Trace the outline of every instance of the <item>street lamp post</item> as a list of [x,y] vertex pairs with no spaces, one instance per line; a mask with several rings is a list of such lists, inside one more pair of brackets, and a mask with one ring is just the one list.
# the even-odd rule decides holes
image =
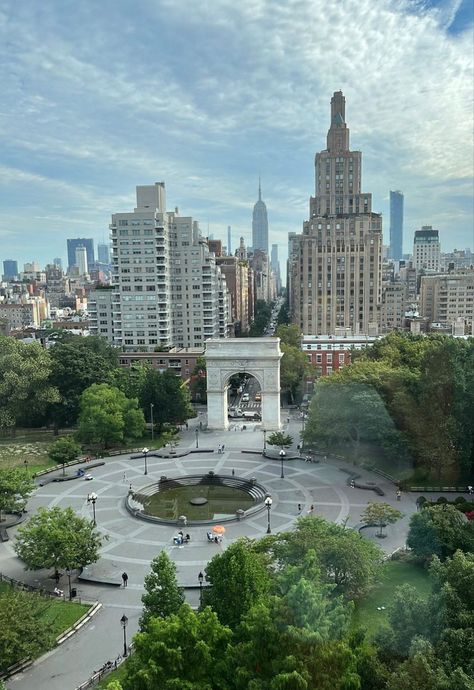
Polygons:
[[195,430],[196,442],[196,449],[200,448],[199,447],[199,429],[197,426]]
[[28,460],[26,459],[25,458],[24,463],[25,470],[27,477],[28,475]]
[[128,622],[128,618],[123,614],[120,620],[123,630],[123,646],[124,644],[123,652],[123,656],[126,657],[128,656],[127,643],[126,630]]
[[266,497],[264,502],[267,508],[267,534],[271,534],[270,512],[271,511],[272,503],[272,499],[270,495]]
[[71,569],[67,567],[66,572],[68,579],[69,597],[70,602],[72,599],[71,579]]
[[283,479],[284,479],[284,467],[283,462],[286,455],[285,451],[282,448],[279,453],[280,458],[281,462],[281,473],[280,478]]
[[145,447],[145,448],[142,449],[142,451],[144,458],[144,475],[146,475],[148,474],[147,461],[147,457],[149,450],[149,449]]
[[150,411],[151,431],[151,439],[153,443],[154,437],[154,417],[153,419],[154,404],[152,403],[150,403]]
[[266,429],[263,429],[263,442],[264,440],[263,447],[264,452],[266,449]]
[[199,586],[200,590],[200,608],[202,608],[203,587],[203,584],[204,576],[201,570],[198,575]]
[[96,502],[98,498],[97,494],[93,492],[87,495],[87,502],[92,504],[93,510],[93,524],[96,525]]

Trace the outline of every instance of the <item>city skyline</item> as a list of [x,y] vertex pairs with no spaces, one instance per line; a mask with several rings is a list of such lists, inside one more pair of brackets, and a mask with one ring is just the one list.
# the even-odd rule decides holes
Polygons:
[[[344,0],[332,8],[319,1],[285,2],[203,3],[192,9],[166,1],[141,5],[132,13],[123,2],[104,4],[99,15],[89,0],[71,10],[54,0],[38,13],[30,0],[20,4],[6,1],[0,14],[0,63],[3,76],[2,153],[0,160],[0,260],[51,262],[56,255],[64,257],[67,237],[91,237],[97,243],[107,239],[110,213],[131,208],[134,186],[165,179],[170,207],[177,206],[226,243],[227,225],[250,246],[256,178],[261,174],[270,218],[269,244],[279,244],[281,262],[286,260],[288,232],[299,232],[307,211],[307,198],[314,190],[310,164],[326,129],[326,100],[339,88],[348,98],[352,134],[364,156],[365,186],[372,191],[374,210],[384,215],[384,245],[389,243],[389,189],[405,191],[404,253],[411,250],[414,231],[427,224],[439,229],[442,251],[473,247],[472,184],[472,14],[468,1],[418,3],[363,0]],[[160,27],[160,42],[154,41],[156,27]],[[153,41],[153,53],[146,48]]]

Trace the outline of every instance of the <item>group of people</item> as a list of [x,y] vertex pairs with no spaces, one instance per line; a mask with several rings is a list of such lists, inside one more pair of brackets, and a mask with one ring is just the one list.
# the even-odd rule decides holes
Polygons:
[[219,444],[218,447],[218,454],[222,454],[223,453],[225,448],[225,444]]
[[187,534],[184,535],[182,531],[178,531],[177,537],[176,535],[173,540],[175,545],[182,545],[188,543],[190,540],[190,536],[191,535]]
[[216,544],[218,544],[222,541],[222,537],[219,535],[212,535],[214,534],[210,531],[208,531],[207,534],[207,540]]

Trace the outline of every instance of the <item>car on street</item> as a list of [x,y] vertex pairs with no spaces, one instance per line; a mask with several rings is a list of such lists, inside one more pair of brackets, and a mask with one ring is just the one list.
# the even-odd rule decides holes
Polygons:
[[248,393],[244,393],[242,396],[241,401],[243,402],[247,402],[251,399],[250,398]]

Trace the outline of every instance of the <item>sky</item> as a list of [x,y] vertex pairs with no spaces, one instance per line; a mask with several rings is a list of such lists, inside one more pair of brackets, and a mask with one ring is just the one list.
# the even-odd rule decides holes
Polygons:
[[325,148],[332,92],[341,89],[346,97],[346,118],[351,134],[351,148],[363,152],[362,191],[373,193],[373,209],[384,214],[384,243],[389,237],[389,189],[401,189],[405,195],[405,253],[411,250],[414,230],[426,224],[439,229],[443,251],[473,246],[473,0],[179,0],[47,0],[1,0],[0,9],[0,260],[37,261],[44,265],[59,255],[65,260],[67,237],[93,237],[96,242],[107,241],[111,214],[135,208],[135,186],[165,180],[168,208],[199,219],[203,233],[227,241],[227,226],[231,224],[234,249],[241,235],[250,245],[252,209],[257,197],[259,174],[269,217],[270,242],[279,244],[281,260],[286,260],[288,231],[301,232],[314,188],[314,154]]

